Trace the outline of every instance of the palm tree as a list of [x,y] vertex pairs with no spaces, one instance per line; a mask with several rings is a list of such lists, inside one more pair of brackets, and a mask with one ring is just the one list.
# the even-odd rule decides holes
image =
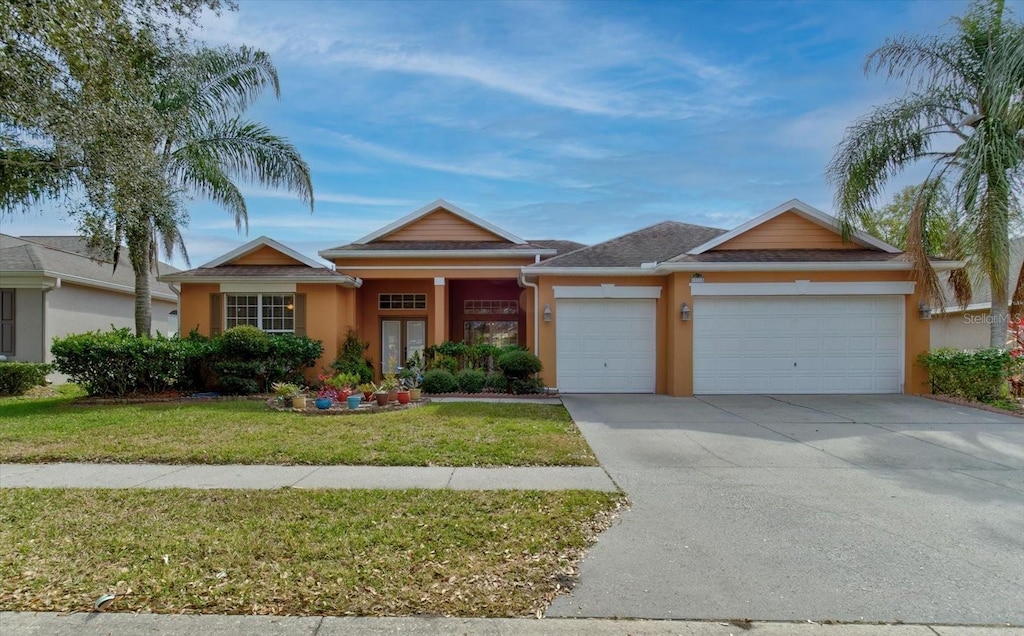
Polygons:
[[[949,36],[895,37],[868,55],[864,70],[907,81],[907,94],[875,109],[849,127],[826,171],[828,178],[837,188],[836,200],[841,220],[849,227],[870,207],[892,177],[920,161],[932,164],[928,179],[946,183],[963,221],[959,249],[988,279],[992,292],[990,346],[1004,347],[1008,320],[1009,234],[1012,220],[1020,216],[1019,196],[1024,180],[1024,26],[1005,17],[1004,0],[988,0],[973,3],[963,17],[952,19],[957,31]],[[942,301],[944,291],[928,260],[920,229],[927,224],[933,197],[918,196],[909,221],[907,251],[924,294],[932,301]],[[969,299],[961,287],[957,300],[965,306]]]
[[141,211],[113,212],[113,245],[126,244],[135,276],[137,335],[148,335],[151,329],[150,274],[157,262],[158,244],[170,255],[178,247],[188,263],[188,256],[179,230],[187,218],[180,201],[182,195],[204,196],[223,207],[234,217],[237,229],[248,228],[247,207],[236,178],[294,192],[313,209],[313,192],[309,169],[294,146],[261,124],[243,119],[240,115],[269,87],[277,98],[281,94],[276,70],[266,53],[246,47],[203,49],[176,57],[164,72],[157,74],[157,112],[163,124],[163,134],[153,148],[165,181],[178,195],[171,198],[142,199]]

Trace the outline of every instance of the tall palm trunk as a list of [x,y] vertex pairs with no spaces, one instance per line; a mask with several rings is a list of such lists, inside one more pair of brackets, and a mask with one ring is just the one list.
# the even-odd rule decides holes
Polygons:
[[129,241],[129,256],[135,277],[135,328],[137,336],[151,336],[152,318],[150,272],[150,255],[152,247],[152,238],[147,228],[136,234],[134,238]]

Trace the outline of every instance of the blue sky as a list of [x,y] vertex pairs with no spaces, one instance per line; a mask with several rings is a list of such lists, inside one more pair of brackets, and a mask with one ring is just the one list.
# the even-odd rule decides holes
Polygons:
[[[295,143],[312,169],[316,199],[313,215],[291,195],[246,184],[250,234],[239,236],[228,213],[200,200],[192,202],[185,237],[194,267],[264,233],[312,256],[321,249],[351,241],[440,197],[525,238],[562,238],[594,243],[668,218],[729,229],[794,196],[830,212],[833,198],[822,173],[847,124],[874,105],[902,92],[903,87],[862,73],[864,56],[891,35],[936,33],[967,6],[954,0],[820,2],[460,2],[364,3],[241,1],[239,11],[206,17],[197,36],[212,44],[249,44],[270,52],[281,76],[282,99],[266,98],[249,113]],[[3,232],[11,234],[68,234],[75,228],[57,209],[3,220]],[[1017,17],[1023,13],[1020,2],[1010,1]],[[909,173],[897,186],[920,177]]]

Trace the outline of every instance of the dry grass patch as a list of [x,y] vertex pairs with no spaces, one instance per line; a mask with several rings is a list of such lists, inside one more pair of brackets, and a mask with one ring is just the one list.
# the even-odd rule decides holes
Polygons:
[[583,552],[609,523],[622,500],[619,495],[589,491],[539,492],[363,491],[248,491],[11,489],[0,492],[0,609],[23,611],[86,611],[101,594],[118,594],[110,610],[167,613],[224,613],[312,615],[389,615],[526,616],[541,609],[572,580]]
[[242,464],[507,466],[542,465],[596,465],[596,459],[562,405],[475,403],[432,404],[402,411],[316,417],[270,410],[260,402],[239,400],[188,404],[170,403],[110,405],[81,405],[65,397],[33,400],[0,400],[0,462],[74,462]]

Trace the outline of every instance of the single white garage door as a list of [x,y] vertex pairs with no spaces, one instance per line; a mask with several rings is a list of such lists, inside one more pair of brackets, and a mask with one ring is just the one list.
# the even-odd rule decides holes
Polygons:
[[651,299],[558,299],[556,307],[556,357],[558,389],[566,393],[653,393],[655,388],[655,371],[656,301]]
[[694,300],[694,394],[749,393],[899,393],[902,389],[903,329],[903,296],[759,296],[701,297]]

